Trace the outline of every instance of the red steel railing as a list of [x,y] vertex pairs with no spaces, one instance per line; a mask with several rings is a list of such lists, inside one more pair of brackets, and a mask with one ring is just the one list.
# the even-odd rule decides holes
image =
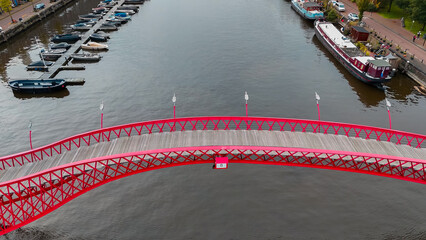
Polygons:
[[386,141],[409,146],[416,148],[423,148],[426,146],[425,135],[375,127],[352,124],[322,121],[297,119],[252,117],[191,117],[187,118],[167,119],[127,124],[95,130],[70,137],[45,146],[21,153],[11,155],[0,158],[0,171],[10,167],[19,166],[29,162],[39,161],[57,154],[77,148],[122,137],[127,137],[135,135],[181,131],[224,130],[243,130],[308,132],[315,133],[339,135],[365,139],[374,139],[378,141]]
[[32,175],[6,182],[0,184],[0,235],[7,233],[25,225],[53,211],[73,199],[90,190],[112,181],[137,173],[164,168],[184,165],[208,163],[214,164],[214,157],[228,157],[230,163],[247,163],[273,165],[281,165],[327,169],[355,172],[388,177],[426,184],[426,160],[419,160],[382,155],[337,151],[310,149],[274,147],[226,146],[206,146],[204,147],[194,147],[154,150],[108,156],[76,162],[45,170]]

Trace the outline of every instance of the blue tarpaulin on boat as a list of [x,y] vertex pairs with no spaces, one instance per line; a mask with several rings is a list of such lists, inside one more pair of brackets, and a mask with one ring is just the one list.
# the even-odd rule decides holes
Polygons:
[[127,13],[115,13],[115,16],[120,17],[126,17],[127,15]]

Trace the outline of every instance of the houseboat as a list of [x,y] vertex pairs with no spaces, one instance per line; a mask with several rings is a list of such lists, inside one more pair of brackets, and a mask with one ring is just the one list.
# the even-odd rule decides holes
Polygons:
[[302,16],[306,19],[310,20],[323,19],[324,15],[322,11],[321,12],[322,7],[320,4],[307,0],[291,0],[291,7]]
[[363,82],[377,86],[382,86],[379,84],[390,81],[395,71],[391,69],[391,65],[386,61],[382,59],[377,59],[371,56],[367,56],[362,52],[346,37],[331,23],[323,21],[315,21],[315,33],[319,40],[346,69],[355,77]]

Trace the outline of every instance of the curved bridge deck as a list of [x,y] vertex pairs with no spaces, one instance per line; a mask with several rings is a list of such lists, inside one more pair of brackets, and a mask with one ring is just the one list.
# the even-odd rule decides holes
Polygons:
[[119,138],[113,140],[79,148],[41,161],[37,161],[18,167],[9,168],[1,173],[0,178],[0,182],[4,182],[15,179],[46,170],[50,168],[78,161],[113,155],[159,149],[169,149],[186,147],[205,146],[246,146],[269,147],[282,147],[331,150],[350,152],[378,154],[409,158],[426,160],[426,149],[414,148],[404,145],[399,145],[389,142],[378,141],[370,139],[367,140],[358,138],[335,135],[317,134],[312,133],[247,130],[209,130],[205,131],[192,131],[160,133]]
[[111,181],[137,173],[168,167],[205,163],[213,163],[216,156],[228,157],[230,163],[247,163],[310,167],[356,172],[388,177],[426,184],[426,136],[394,130],[350,124],[308,120],[247,117],[195,117],[191,118],[170,119],[129,124],[101,129],[81,134],[29,151],[0,158],[0,235],[14,230],[45,215],[85,192]]

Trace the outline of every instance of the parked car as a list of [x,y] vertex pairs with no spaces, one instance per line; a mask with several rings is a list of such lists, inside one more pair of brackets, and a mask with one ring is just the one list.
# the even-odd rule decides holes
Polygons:
[[344,12],[345,11],[345,7],[343,3],[337,2],[336,1],[335,8],[340,12]]
[[45,4],[43,3],[39,3],[34,6],[34,11],[37,11],[45,8]]
[[349,13],[348,16],[348,20],[351,21],[358,21],[359,19],[358,15],[354,13]]

